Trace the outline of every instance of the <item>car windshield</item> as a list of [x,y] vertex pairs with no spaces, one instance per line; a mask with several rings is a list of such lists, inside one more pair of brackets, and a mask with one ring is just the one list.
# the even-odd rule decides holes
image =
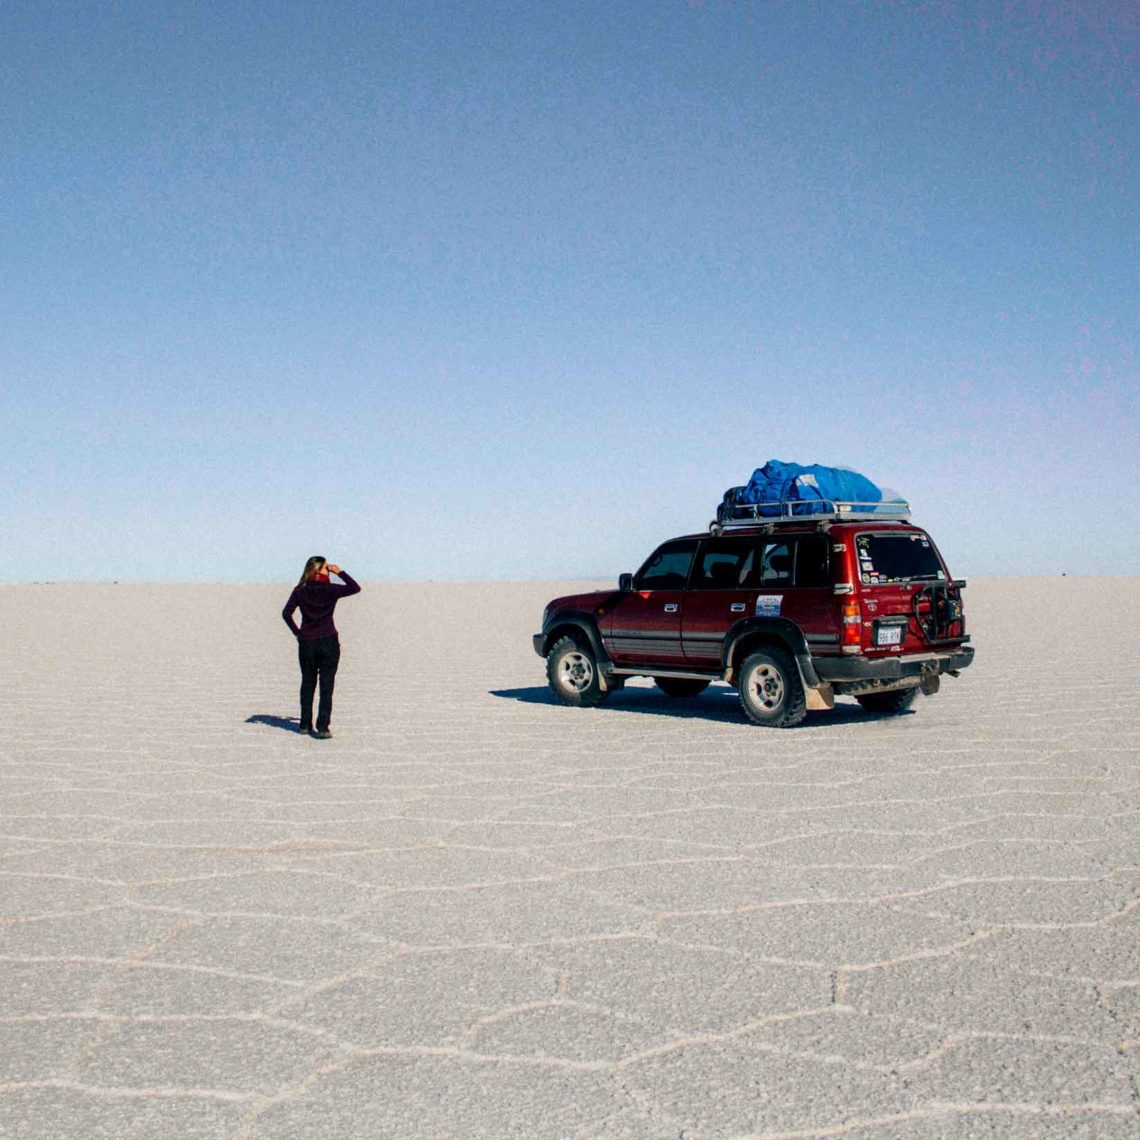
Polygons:
[[932,543],[927,535],[914,532],[860,534],[857,539],[859,570],[863,583],[872,585],[920,580],[945,580],[946,574]]

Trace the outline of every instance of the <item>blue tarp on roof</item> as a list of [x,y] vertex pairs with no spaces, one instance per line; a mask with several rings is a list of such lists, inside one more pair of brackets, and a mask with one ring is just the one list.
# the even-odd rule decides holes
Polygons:
[[868,503],[876,503],[883,500],[883,493],[878,486],[861,474],[847,469],[817,465],[803,465],[776,460],[771,460],[754,472],[749,482],[740,493],[739,502],[761,504],[788,501],[805,501],[805,513],[812,513],[811,501],[826,500]]

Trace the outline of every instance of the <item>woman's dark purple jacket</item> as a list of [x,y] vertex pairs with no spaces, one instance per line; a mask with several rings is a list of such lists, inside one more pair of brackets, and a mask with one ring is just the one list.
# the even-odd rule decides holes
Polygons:
[[[282,611],[282,617],[293,633],[302,641],[310,641],[338,635],[332,616],[339,598],[350,596],[360,592],[361,587],[350,575],[342,570],[338,575],[345,584],[335,584],[330,581],[311,580],[295,588]],[[298,607],[301,611],[302,621],[299,629],[292,615]]]

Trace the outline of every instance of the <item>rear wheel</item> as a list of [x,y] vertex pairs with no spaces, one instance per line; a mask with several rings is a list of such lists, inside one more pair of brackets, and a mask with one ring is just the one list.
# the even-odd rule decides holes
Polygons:
[[578,706],[591,706],[600,704],[609,694],[601,689],[597,663],[591,650],[568,636],[562,638],[553,645],[547,657],[547,675],[550,686],[556,697],[564,704]]
[[806,714],[806,698],[798,669],[793,659],[784,651],[775,647],[770,647],[747,656],[740,669],[738,687],[741,703],[747,715],[754,723],[772,727],[791,727],[801,722]]
[[655,677],[654,682],[661,691],[671,698],[680,699],[695,697],[706,689],[710,682],[707,680],[671,677]]
[[905,711],[914,703],[918,692],[918,686],[906,689],[875,693],[870,693],[857,696],[856,700],[866,711],[884,715],[896,715]]

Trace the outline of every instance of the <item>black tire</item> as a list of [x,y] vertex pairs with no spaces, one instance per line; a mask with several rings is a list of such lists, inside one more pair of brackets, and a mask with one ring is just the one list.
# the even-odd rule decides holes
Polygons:
[[806,698],[798,667],[788,653],[776,647],[768,647],[763,650],[750,654],[741,665],[738,676],[738,690],[741,703],[748,717],[756,724],[771,727],[791,727],[801,722],[806,714]]
[[588,645],[567,636],[557,641],[551,648],[547,656],[547,678],[553,692],[560,702],[571,706],[585,707],[599,705],[610,695],[601,689],[599,671],[593,652]]
[[691,698],[695,697],[705,690],[711,682],[707,680],[670,677],[655,677],[654,681],[657,687],[670,698],[679,699]]
[[855,698],[866,711],[881,715],[897,715],[912,707],[918,693],[918,686],[905,689],[859,695]]

